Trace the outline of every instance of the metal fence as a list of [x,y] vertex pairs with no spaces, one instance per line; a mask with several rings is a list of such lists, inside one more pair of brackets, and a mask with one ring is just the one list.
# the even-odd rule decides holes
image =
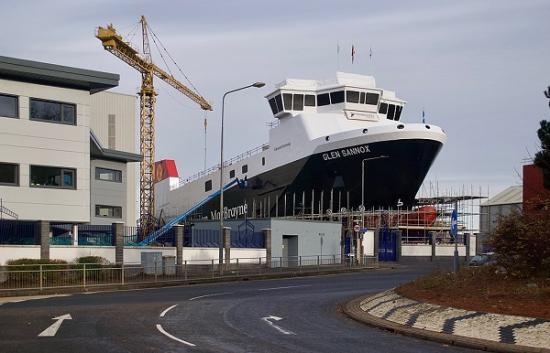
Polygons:
[[16,290],[40,290],[56,288],[85,288],[97,286],[119,286],[139,284],[185,281],[203,279],[223,278],[253,276],[277,273],[293,275],[299,273],[321,273],[331,271],[345,271],[351,269],[374,268],[378,267],[378,261],[376,257],[363,257],[360,261],[355,260],[341,259],[340,255],[316,255],[310,256],[264,258],[234,258],[228,263],[219,265],[217,260],[206,260],[184,261],[182,265],[154,262],[153,266],[132,265],[66,264],[7,265],[0,267],[0,295],[4,292]]
[[35,222],[24,221],[14,220],[0,220],[0,244],[19,245],[34,245],[39,244],[36,239]]

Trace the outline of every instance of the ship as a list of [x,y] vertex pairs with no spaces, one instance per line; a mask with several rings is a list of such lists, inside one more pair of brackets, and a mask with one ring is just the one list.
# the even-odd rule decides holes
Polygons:
[[[269,138],[267,143],[225,161],[223,165],[223,185],[239,180],[224,192],[224,219],[241,218],[284,217],[308,214],[328,215],[343,211],[382,208],[411,207],[415,205],[415,197],[423,181],[447,138],[443,129],[432,124],[423,123],[407,123],[401,120],[406,102],[397,97],[395,92],[377,87],[373,76],[337,72],[334,78],[326,80],[286,79],[265,97],[273,115],[273,122],[269,128]],[[192,209],[194,219],[220,219],[219,196],[211,197],[220,187],[220,164],[186,178],[180,178],[173,160],[163,160],[156,163],[155,203],[158,217],[169,219]]]

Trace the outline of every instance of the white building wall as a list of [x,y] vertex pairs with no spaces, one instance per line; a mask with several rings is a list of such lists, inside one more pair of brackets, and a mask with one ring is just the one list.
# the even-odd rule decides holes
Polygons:
[[[133,170],[132,164],[120,163],[101,160],[92,160],[90,164],[91,166],[91,190],[93,191],[91,195],[91,203],[90,212],[91,224],[98,225],[110,225],[114,222],[123,222],[129,226],[135,226],[135,202],[130,204],[127,200],[127,193],[129,189],[134,189],[135,183],[129,185],[128,180],[128,170]],[[95,168],[98,167],[122,171],[122,182],[118,182],[99,180],[95,179]],[[96,205],[117,206],[122,208],[122,218],[97,217],[95,212]]]
[[[0,196],[4,205],[18,214],[20,219],[59,221],[89,222],[89,215],[90,194],[89,183],[90,167],[89,163],[90,149],[90,92],[0,79],[0,93],[15,95],[19,96],[19,119],[0,117],[0,161],[19,164],[20,186],[0,186]],[[29,120],[29,97],[76,104],[77,126]],[[30,187],[30,165],[63,167],[76,169],[76,190]]]
[[[139,153],[137,146],[138,138],[138,134],[136,128],[137,122],[136,96],[107,91],[103,91],[90,96],[91,98],[91,118],[90,127],[104,148],[115,149],[121,151],[133,153]],[[125,194],[124,221],[127,225],[132,226],[136,225],[138,202],[137,198],[138,188],[136,176],[139,174],[139,163],[127,163],[124,180],[126,190]],[[109,115],[115,115],[115,148],[109,147]]]

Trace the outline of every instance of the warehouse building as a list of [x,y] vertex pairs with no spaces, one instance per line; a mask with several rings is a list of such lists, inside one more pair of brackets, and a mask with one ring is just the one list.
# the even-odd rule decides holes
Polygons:
[[136,151],[135,119],[136,115],[136,97],[107,91],[118,86],[120,75],[0,56],[0,196],[4,217],[8,214],[21,220],[44,220],[52,222],[107,224],[118,221],[131,225],[136,223],[136,169],[141,157]]

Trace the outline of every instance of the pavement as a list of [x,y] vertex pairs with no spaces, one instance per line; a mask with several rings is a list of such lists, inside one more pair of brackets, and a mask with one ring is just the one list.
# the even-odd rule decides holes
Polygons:
[[30,298],[18,298],[19,302],[3,302],[0,306],[0,349],[1,353],[22,352],[102,352],[282,352],[332,352],[397,352],[477,352],[472,350],[400,335],[368,326],[351,319],[341,312],[341,305],[359,296],[380,293],[432,270],[428,264],[411,267],[301,278],[249,281],[84,294],[36,299]]
[[344,311],[349,315],[359,321],[375,326],[388,329],[394,332],[462,346],[498,352],[550,352],[550,321],[542,319],[465,310],[421,302],[403,297],[392,290],[388,290],[375,295],[365,296],[352,300],[345,305]]

